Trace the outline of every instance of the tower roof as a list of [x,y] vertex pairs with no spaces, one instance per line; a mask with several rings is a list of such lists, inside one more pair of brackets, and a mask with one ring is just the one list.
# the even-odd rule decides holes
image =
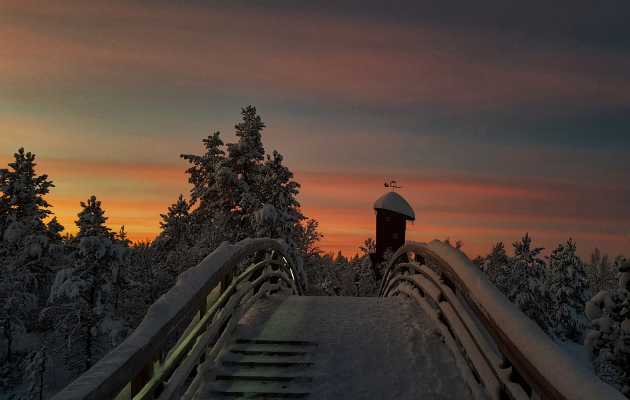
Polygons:
[[374,206],[375,210],[381,209],[394,212],[399,213],[405,216],[411,220],[415,220],[415,214],[413,210],[407,201],[401,196],[397,193],[392,191],[385,194],[375,201]]

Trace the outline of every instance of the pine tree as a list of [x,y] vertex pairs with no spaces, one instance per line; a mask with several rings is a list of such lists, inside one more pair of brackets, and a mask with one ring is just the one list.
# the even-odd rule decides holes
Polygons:
[[322,252],[320,248],[315,245],[325,236],[317,231],[318,227],[318,222],[313,219],[308,219],[300,223],[296,224],[291,234],[291,238],[296,245],[297,249],[304,259],[305,264],[311,262],[315,257],[320,256]]
[[544,261],[536,257],[543,248],[530,248],[531,239],[527,233],[521,241],[513,244],[515,251],[515,257],[511,259],[507,256],[502,242],[498,242],[493,248],[491,254],[487,255],[483,267],[483,272],[508,299],[517,305],[522,312],[535,322],[547,333],[552,335],[552,322],[550,316],[554,310],[555,303],[544,283],[547,278],[547,272]]
[[51,243],[58,243],[56,244],[62,243],[62,237],[61,232],[65,230],[64,226],[59,223],[56,216],[47,224],[47,237]]
[[104,336],[109,336],[109,341],[114,344],[118,336],[125,328],[123,323],[117,319],[111,295],[118,276],[126,248],[118,240],[114,239],[114,234],[104,224],[107,218],[103,216],[104,212],[101,208],[101,204],[93,195],[87,204],[80,202],[84,209],[78,214],[79,220],[75,221],[80,230],[75,239],[78,244],[78,249],[75,253],[72,267],[60,270],[57,274],[48,299],[50,306],[42,311],[41,318],[54,324],[56,331],[65,338],[65,345],[68,349],[70,357],[67,361],[70,368],[80,371],[88,370],[108,348],[107,343],[102,340]]
[[35,176],[34,167],[38,164],[34,163],[35,155],[29,152],[25,153],[24,148],[20,148],[14,155],[15,161],[7,165],[13,169],[0,169],[0,185],[2,192],[0,199],[0,227],[5,228],[12,222],[20,219],[29,218],[33,218],[41,221],[52,212],[46,209],[50,206],[43,197],[49,192],[50,188],[55,186],[48,179],[47,175]]
[[587,274],[587,280],[592,293],[598,293],[602,290],[614,290],[617,286],[617,272],[615,269],[613,264],[609,262],[608,254],[602,254],[598,248],[595,248],[591,256],[591,260],[590,264],[586,266]]
[[[45,208],[51,207],[43,197],[54,186],[47,175],[36,176],[34,169],[35,155],[21,148],[14,156],[16,161],[9,164],[10,169],[0,169],[0,325],[7,342],[7,362],[12,363],[13,342],[16,335],[33,330],[36,325],[36,317],[41,301],[46,295],[54,249],[49,244],[48,229],[42,220],[52,213]],[[62,228],[54,219],[48,224],[57,232]]]
[[548,334],[552,334],[552,322],[550,316],[555,308],[555,303],[544,283],[547,278],[547,272],[544,261],[536,257],[544,248],[530,248],[531,239],[527,233],[520,242],[513,243],[515,256],[509,265],[510,276],[497,278],[497,287],[503,287],[509,290],[507,297],[517,305],[522,312],[535,322]]
[[[203,141],[206,151],[205,155],[199,156],[189,154],[187,155],[183,154],[179,156],[194,165],[186,170],[186,173],[190,175],[188,181],[194,186],[191,190],[191,197],[189,207],[199,202],[196,213],[208,220],[212,219],[214,213],[217,209],[227,211],[231,210],[232,204],[226,205],[219,195],[216,185],[217,182],[216,175],[221,168],[225,158],[225,152],[218,147],[224,145],[223,141],[219,138],[220,132],[216,132]],[[186,212],[188,212],[190,207],[187,208]]]
[[240,205],[244,193],[249,192],[249,185],[234,172],[229,164],[235,164],[224,156],[224,152],[218,148],[224,144],[219,138],[219,131],[203,141],[207,150],[203,156],[189,155],[180,155],[194,165],[185,172],[190,175],[189,182],[193,185],[189,207],[199,202],[198,207],[190,214],[192,227],[197,238],[197,242],[208,245],[212,250],[216,241],[220,243],[224,240],[236,240],[236,232],[242,231],[243,224],[241,220],[242,214]]
[[159,236],[161,249],[167,252],[179,249],[186,249],[193,245],[194,241],[192,230],[191,218],[189,214],[190,206],[181,194],[177,202],[168,208],[168,213],[159,215],[163,218],[163,222],[160,222],[161,231]]
[[589,333],[584,343],[585,350],[590,361],[596,361],[605,355],[607,359],[614,367],[618,375],[619,389],[626,397],[630,397],[630,318],[630,261],[630,257],[620,257],[615,261],[615,267],[619,272],[618,289],[612,291],[602,290],[586,303],[586,315],[593,323],[595,330]]
[[335,257],[335,262],[337,265],[341,265],[345,263],[348,263],[348,259],[347,258],[343,256],[341,249],[337,254],[336,259]]
[[587,320],[584,310],[584,305],[592,296],[587,287],[585,267],[580,258],[575,255],[576,245],[570,238],[566,245],[559,245],[547,259],[548,277],[546,281],[547,289],[555,298],[556,305],[555,312],[552,316],[554,335],[560,339],[580,342],[583,332],[587,326]]
[[530,245],[531,239],[527,232],[526,235],[522,238],[522,242],[515,242],[513,245],[515,249],[515,256],[516,260],[524,262],[527,266],[540,266],[543,261],[535,257],[545,248],[537,248],[531,249]]
[[478,256],[470,260],[480,269],[483,270],[483,267],[485,262],[485,258],[479,255]]
[[173,263],[166,265],[160,262],[160,253],[156,248],[155,244],[147,241],[143,241],[134,244],[130,251],[130,264],[132,265],[129,278],[133,283],[128,297],[142,302],[138,306],[141,308],[146,308],[152,304],[164,293],[174,285],[179,271],[178,267]]
[[[300,185],[292,180],[293,174],[282,163],[283,157],[276,151],[265,160],[261,132],[265,126],[253,106],[242,109],[243,122],[235,125],[238,142],[227,144],[227,157],[219,147],[223,145],[218,132],[204,141],[207,150],[204,156],[180,155],[194,165],[186,171],[190,175],[189,182],[193,184],[189,206],[199,203],[197,208],[190,212],[189,219],[194,243],[190,252],[168,253],[170,257],[176,257],[182,262],[193,259],[199,254],[207,254],[224,241],[236,242],[248,237],[268,237],[285,240],[289,246],[287,251],[293,260],[305,286],[307,281],[303,268],[304,262],[301,251],[310,239],[304,242],[303,229],[299,225],[305,218],[302,214],[295,196]],[[163,237],[167,238],[171,235],[164,232]]]
[[299,192],[300,184],[291,180],[295,176],[287,167],[282,164],[283,158],[281,154],[274,150],[272,159],[268,153],[267,160],[261,168],[260,174],[256,182],[260,187],[260,200],[265,204],[271,204],[277,209],[292,214],[297,217],[302,215],[298,210],[300,206],[299,202],[294,198]]
[[75,242],[84,237],[89,237],[93,236],[103,238],[114,239],[115,235],[110,229],[104,225],[108,218],[104,216],[104,210],[101,209],[101,201],[97,201],[95,196],[91,196],[91,198],[87,200],[87,203],[81,202],[80,203],[83,209],[77,216],[80,218],[74,223],[80,228],[75,238]]
[[262,143],[261,131],[265,126],[260,117],[256,112],[256,107],[249,106],[241,110],[243,121],[235,126],[238,143],[227,144],[228,152],[229,153],[226,165],[246,182],[254,182],[254,176],[258,174],[259,163],[263,161],[265,152]]
[[131,247],[132,241],[128,239],[128,235],[125,229],[124,225],[122,225],[120,230],[119,231],[115,236],[115,237],[120,243],[122,245],[127,248]]
[[288,239],[292,231],[298,222],[305,219],[300,210],[300,205],[294,197],[298,192],[299,184],[290,180],[294,175],[282,163],[283,157],[275,150],[272,158],[267,154],[267,160],[260,170],[260,174],[255,177],[255,183],[252,187],[260,192],[256,194],[251,192],[244,195],[241,206],[245,212],[245,218],[248,213],[253,213],[252,225],[256,236]]
[[376,244],[372,237],[368,238],[364,241],[364,245],[359,247],[359,248],[364,254],[365,255],[369,255],[370,253],[374,253],[376,250]]
[[486,275],[492,282],[496,284],[497,278],[501,275],[506,275],[510,273],[507,269],[509,259],[505,250],[503,242],[499,242],[493,246],[491,253],[486,256],[483,266],[483,270]]
[[24,378],[28,385],[25,392],[20,399],[25,399],[42,400],[44,393],[44,377],[46,370],[52,365],[52,359],[49,353],[48,354],[49,348],[48,344],[45,340],[40,347],[30,352],[22,362],[22,365],[24,369]]

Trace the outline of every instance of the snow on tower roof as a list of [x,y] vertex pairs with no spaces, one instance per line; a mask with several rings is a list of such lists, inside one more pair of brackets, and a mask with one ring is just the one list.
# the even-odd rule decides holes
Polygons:
[[374,206],[374,210],[382,209],[402,214],[412,220],[415,220],[415,214],[413,210],[407,201],[401,196],[397,193],[392,191],[385,194],[375,201]]

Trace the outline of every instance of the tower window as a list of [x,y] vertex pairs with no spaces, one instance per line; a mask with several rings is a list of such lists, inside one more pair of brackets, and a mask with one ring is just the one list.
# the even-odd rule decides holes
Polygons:
[[398,239],[398,233],[393,233],[393,239]]
[[391,221],[391,216],[387,216],[385,220],[387,221]]

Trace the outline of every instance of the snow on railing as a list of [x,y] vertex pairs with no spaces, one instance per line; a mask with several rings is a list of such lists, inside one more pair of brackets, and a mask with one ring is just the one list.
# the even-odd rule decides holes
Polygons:
[[[247,239],[232,245],[225,242],[198,265],[181,274],[175,286],[150,307],[144,319],[132,335],[90,369],[56,395],[52,400],[105,399],[169,399],[180,387],[198,364],[217,353],[216,349],[252,304],[267,292],[285,291],[302,296],[302,289],[295,266],[286,251],[286,242],[269,239]],[[170,339],[193,319],[170,352],[166,347]],[[253,262],[244,272],[233,278],[239,264],[253,257]]]
[[[393,256],[385,272],[379,292],[380,297],[404,294],[415,299],[431,317],[436,324],[455,357],[457,364],[475,399],[512,400],[529,399],[533,392],[542,400],[621,400],[626,398],[622,394],[603,382],[576,359],[555,343],[532,321],[510,302],[460,250],[436,240],[430,243],[406,242]],[[484,387],[485,396],[479,388],[479,383]],[[410,254],[415,254],[415,260],[410,260]]]

